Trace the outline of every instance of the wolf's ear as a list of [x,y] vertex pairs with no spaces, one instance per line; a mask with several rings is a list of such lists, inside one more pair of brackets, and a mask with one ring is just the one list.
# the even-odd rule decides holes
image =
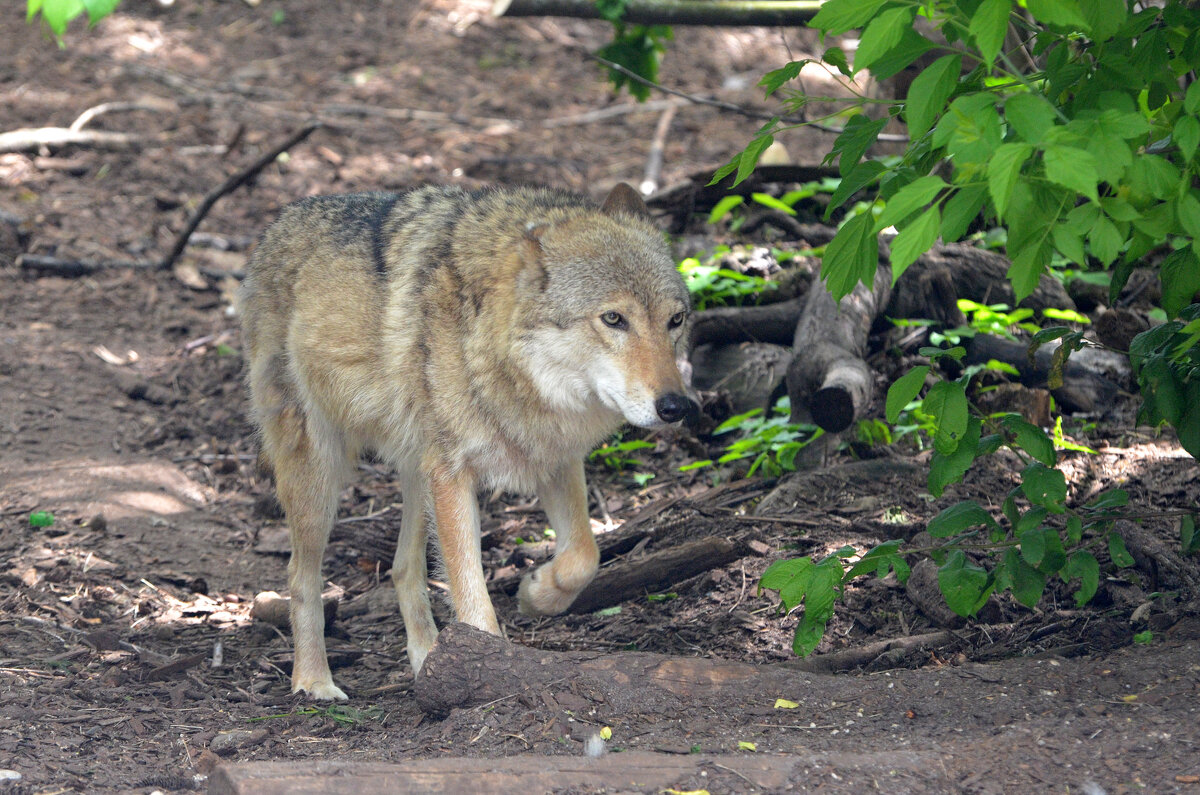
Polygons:
[[601,212],[610,216],[621,213],[650,218],[650,211],[640,195],[628,183],[621,182],[614,187],[606,198],[601,208]]
[[540,291],[544,290],[547,282],[547,276],[543,260],[542,236],[549,228],[549,224],[544,222],[530,221],[526,226],[520,241],[522,269],[520,278],[528,280]]

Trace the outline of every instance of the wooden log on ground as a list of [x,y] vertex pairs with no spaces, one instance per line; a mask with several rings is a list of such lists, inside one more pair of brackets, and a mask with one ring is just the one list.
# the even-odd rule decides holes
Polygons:
[[[603,653],[589,652],[551,652],[512,644],[506,640],[458,622],[443,629],[413,684],[418,706],[431,715],[446,715],[453,708],[468,708],[529,691],[535,693],[549,686],[564,690],[580,688],[592,698],[619,710],[635,708],[649,699],[673,701],[672,697],[711,698],[724,689],[764,675],[764,670],[783,681],[796,674],[779,669],[769,669],[743,663],[690,657],[678,657],[638,652]],[[773,692],[775,685],[764,688],[763,692]]]
[[833,434],[848,428],[870,404],[874,394],[874,374],[864,360],[869,332],[877,313],[887,304],[891,288],[890,272],[881,268],[877,271],[873,289],[861,284],[839,302],[835,301],[823,282],[815,281],[810,287],[794,337],[793,347],[795,354],[786,378],[794,421],[802,421],[805,411],[818,426]]
[[698,312],[692,326],[689,344],[691,349],[710,343],[733,344],[744,342],[760,342],[787,345],[792,343],[803,306],[803,298],[797,298],[766,305],[739,307],[718,307]]
[[[1051,346],[1040,346],[1032,363],[1028,357],[1028,344],[983,335],[967,340],[964,364],[983,364],[993,359],[1010,365],[1019,371],[1021,384],[1037,387],[1046,386],[1052,365],[1053,350]],[[1063,382],[1061,387],[1051,389],[1051,393],[1062,409],[1074,413],[1104,414],[1115,407],[1114,402],[1121,390],[1116,383],[1074,360],[1069,358],[1062,372]]]
[[725,538],[713,536],[699,539],[658,551],[636,560],[628,560],[603,569],[571,606],[568,612],[577,614],[590,612],[619,604],[624,601],[664,590],[688,578],[734,561],[744,555],[735,543]]
[[208,795],[404,795],[429,792],[478,792],[493,795],[527,795],[546,792],[653,792],[686,790],[702,774],[719,783],[727,773],[730,780],[726,785],[749,791],[782,791],[813,777],[811,771],[819,768],[824,776],[836,775],[846,781],[885,780],[906,788],[923,780],[929,784],[925,791],[942,791],[946,788],[934,755],[901,750],[872,753],[806,753],[781,756],[761,754],[697,754],[683,755],[630,751],[598,757],[528,755],[497,758],[445,757],[389,763],[328,760],[306,760],[255,762],[220,766],[211,774]]
[[[709,2],[705,0],[629,0],[621,16],[623,22],[638,24],[733,26],[801,26],[813,17],[820,8],[821,0],[723,0],[719,2]],[[589,19],[603,18],[596,4],[590,0],[495,0],[492,7],[492,16],[558,16]]]
[[[985,304],[1006,304],[1013,308],[1015,296],[1006,276],[1010,263],[1008,259],[996,253],[964,244],[937,245],[912,264],[898,281],[886,308],[886,315],[893,317],[924,317],[946,322],[958,322],[949,317],[942,317],[951,307],[942,307],[947,297],[930,294],[931,287],[948,281],[952,288],[951,305],[956,298],[964,298]],[[1047,308],[1075,309],[1075,304],[1059,281],[1045,274],[1032,294],[1020,302],[1019,306],[1041,311]]]

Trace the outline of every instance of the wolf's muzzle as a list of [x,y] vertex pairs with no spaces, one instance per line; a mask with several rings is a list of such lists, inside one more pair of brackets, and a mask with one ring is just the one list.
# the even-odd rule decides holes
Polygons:
[[676,393],[668,393],[656,399],[655,406],[657,414],[664,422],[673,423],[682,419],[686,414],[689,402],[686,396]]

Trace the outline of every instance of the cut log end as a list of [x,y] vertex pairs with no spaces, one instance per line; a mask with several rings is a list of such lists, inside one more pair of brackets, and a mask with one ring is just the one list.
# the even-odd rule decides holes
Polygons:
[[809,408],[814,423],[829,433],[838,433],[850,427],[857,415],[854,398],[850,390],[840,386],[829,386],[816,391],[809,400]]

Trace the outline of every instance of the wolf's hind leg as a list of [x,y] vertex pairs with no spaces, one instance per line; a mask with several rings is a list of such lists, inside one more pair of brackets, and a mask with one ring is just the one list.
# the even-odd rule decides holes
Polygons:
[[564,612],[594,577],[598,568],[599,552],[590,525],[587,509],[587,495],[583,463],[581,459],[568,465],[538,487],[538,495],[551,527],[556,531],[556,552],[553,560],[528,575],[522,580],[518,594],[519,609],[525,615],[552,615]]
[[323,428],[294,403],[286,406],[263,422],[264,447],[275,470],[277,493],[289,526],[292,552],[288,567],[288,581],[290,596],[290,619],[294,645],[292,692],[306,691],[316,700],[347,700],[346,694],[333,683],[326,655],[322,598],[322,559],[335,516],[338,497],[345,471],[345,452],[333,441],[338,437],[331,429]]
[[426,656],[436,639],[437,631],[432,614],[427,586],[427,571],[426,556],[427,540],[428,482],[417,473],[406,477],[402,483],[403,503],[401,525],[391,573],[405,627],[408,655],[414,674],[420,670]]

